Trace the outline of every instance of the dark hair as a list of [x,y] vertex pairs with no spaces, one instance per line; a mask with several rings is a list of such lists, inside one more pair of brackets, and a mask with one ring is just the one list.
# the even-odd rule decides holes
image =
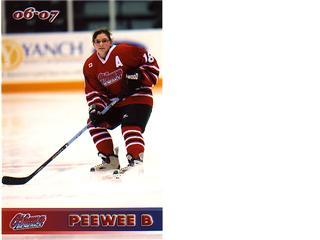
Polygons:
[[104,33],[108,37],[110,41],[112,41],[111,36],[111,34],[109,30],[107,29],[99,29],[97,30],[93,33],[92,40],[93,43],[94,41],[99,34]]

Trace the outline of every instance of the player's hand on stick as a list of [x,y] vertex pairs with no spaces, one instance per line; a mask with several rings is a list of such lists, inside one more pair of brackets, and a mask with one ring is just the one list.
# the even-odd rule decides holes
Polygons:
[[93,104],[89,106],[89,117],[93,125],[96,127],[102,122],[103,118],[103,114],[101,113],[103,109],[100,107],[94,104]]
[[128,91],[128,95],[130,95],[135,92],[137,88],[141,87],[142,83],[142,74],[140,70],[138,69],[133,69],[135,70],[130,70],[126,72],[125,78],[127,83]]

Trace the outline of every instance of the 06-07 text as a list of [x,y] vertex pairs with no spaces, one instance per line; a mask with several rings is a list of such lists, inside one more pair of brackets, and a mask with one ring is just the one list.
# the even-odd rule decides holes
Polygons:
[[60,12],[59,10],[51,10],[50,12],[46,10],[38,11],[33,7],[29,7],[22,11],[20,10],[15,10],[17,11],[13,12],[12,17],[16,20],[20,20],[24,19],[26,20],[30,20],[35,16],[36,16],[41,20],[47,20],[51,23],[56,19]]

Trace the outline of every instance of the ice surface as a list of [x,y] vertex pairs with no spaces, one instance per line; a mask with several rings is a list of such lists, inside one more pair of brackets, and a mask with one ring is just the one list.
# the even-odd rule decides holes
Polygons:
[[[111,173],[99,172],[93,173],[89,171],[90,167],[101,161],[97,156],[95,147],[87,131],[76,140],[28,183],[21,186],[3,186],[2,207],[158,207],[162,205],[160,167],[161,142],[159,142],[161,131],[161,126],[159,114],[161,103],[161,98],[158,94],[155,98],[155,106],[145,133],[146,148],[144,166],[145,173],[142,177],[132,173],[118,180],[112,178]],[[3,94],[2,99],[3,108],[2,123],[2,166],[4,175],[23,177],[30,174],[76,134],[86,124],[87,108],[84,95],[80,93],[52,93],[48,94]],[[120,159],[122,166],[126,165],[125,148],[120,129],[120,127],[111,132],[114,139],[114,144],[120,146]]]
[[[133,171],[119,179],[114,179],[111,172],[90,172],[90,167],[100,162],[90,135],[87,131],[75,141],[32,179],[27,184],[18,186],[10,186],[2,185],[2,207],[9,208],[27,208],[31,207],[44,208],[111,208],[142,207],[162,207],[161,158],[161,135],[163,130],[161,126],[161,95],[154,95],[154,109],[144,134],[146,146],[144,161],[144,175],[140,176]],[[51,93],[33,94],[2,94],[2,173],[9,176],[22,177],[27,176],[33,172],[86,125],[87,115],[87,105],[83,93]],[[122,166],[126,166],[125,148],[120,128],[110,131],[116,145],[120,147],[120,162]],[[149,235],[150,239],[158,239],[159,235]],[[38,235],[37,239],[47,239]],[[120,239],[127,239],[124,234]],[[144,239],[140,235],[139,239]]]

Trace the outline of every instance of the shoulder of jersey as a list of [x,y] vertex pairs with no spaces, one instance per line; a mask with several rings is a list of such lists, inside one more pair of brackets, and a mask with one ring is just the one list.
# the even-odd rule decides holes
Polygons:
[[96,61],[97,55],[96,57],[96,52],[93,52],[91,56],[87,58],[84,64],[84,67],[90,68],[94,65],[92,64]]
[[117,44],[115,50],[118,51],[126,51],[128,49],[133,47],[134,46],[126,43],[119,43],[121,44]]

